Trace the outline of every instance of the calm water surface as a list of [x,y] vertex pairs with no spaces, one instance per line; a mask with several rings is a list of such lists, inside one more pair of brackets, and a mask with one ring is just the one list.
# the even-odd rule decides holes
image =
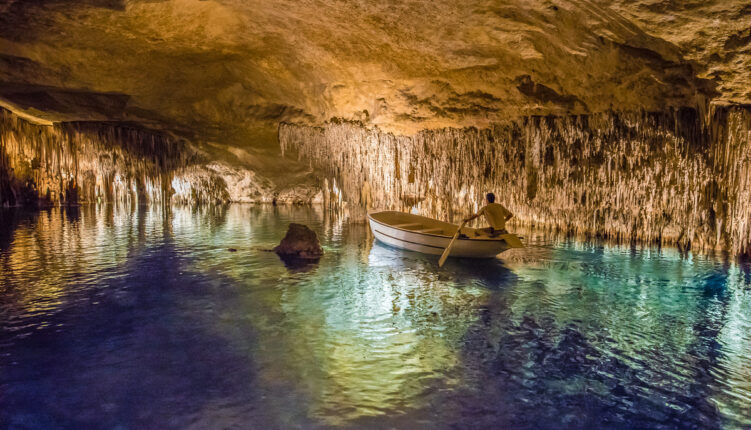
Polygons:
[[[366,226],[348,224],[311,209],[235,206],[224,208],[115,208],[103,205],[35,213],[2,212],[0,228],[0,428],[157,428],[749,428],[751,424],[751,269],[746,265],[664,249],[643,249],[529,238],[533,246],[492,261],[450,261],[439,271],[436,259],[375,244]],[[305,223],[318,231],[327,255],[316,265],[289,268],[267,249],[278,243],[290,221]]]

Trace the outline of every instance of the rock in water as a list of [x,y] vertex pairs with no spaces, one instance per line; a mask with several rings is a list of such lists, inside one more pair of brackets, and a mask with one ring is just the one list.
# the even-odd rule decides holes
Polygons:
[[305,225],[293,223],[290,223],[287,233],[278,246],[274,248],[275,252],[282,257],[294,257],[302,259],[319,259],[323,254],[323,250],[321,246],[316,233]]

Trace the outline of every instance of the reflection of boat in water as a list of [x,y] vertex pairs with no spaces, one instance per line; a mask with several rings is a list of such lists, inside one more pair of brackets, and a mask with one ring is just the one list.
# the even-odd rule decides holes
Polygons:
[[[373,212],[368,215],[370,226],[376,238],[381,242],[395,247],[428,254],[441,255],[449,244],[459,226],[449,223],[417,215],[394,211]],[[494,237],[476,235],[477,228],[462,227],[462,234],[466,237],[458,237],[451,250],[451,256],[456,257],[481,258],[491,258],[510,248],[522,246],[519,238],[513,234],[506,234]]]

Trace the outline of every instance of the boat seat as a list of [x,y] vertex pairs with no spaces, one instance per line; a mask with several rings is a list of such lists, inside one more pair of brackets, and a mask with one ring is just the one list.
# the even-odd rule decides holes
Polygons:
[[419,223],[405,223],[403,224],[396,224],[392,225],[392,227],[399,228],[408,229],[411,227],[419,227],[423,225]]
[[439,228],[426,228],[428,229],[415,230],[415,232],[422,233],[436,233],[443,232],[443,229]]

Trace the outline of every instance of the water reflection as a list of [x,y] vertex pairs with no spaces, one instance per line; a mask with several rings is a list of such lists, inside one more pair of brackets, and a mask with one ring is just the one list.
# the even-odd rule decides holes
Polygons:
[[144,228],[157,228],[154,211],[136,213],[136,208],[129,210],[116,210],[108,206],[80,213],[77,209],[43,211],[35,214],[12,211],[5,211],[3,218],[24,219],[18,227],[3,234],[9,238],[0,257],[0,283],[3,303],[12,302],[5,310],[9,312],[9,320],[23,326],[25,318],[53,313],[65,304],[70,284],[83,284],[94,285],[107,280],[111,270],[131,257],[131,251],[141,245],[145,237]]
[[[748,265],[664,249],[622,247],[599,243],[584,243],[528,234],[532,247],[489,261],[451,260],[439,271],[435,258],[375,244],[367,227],[308,208],[231,205],[208,207],[140,207],[86,206],[68,211],[55,209],[36,213],[3,212],[0,233],[0,427],[248,427],[421,427],[608,428],[742,427],[751,425],[751,282]],[[270,251],[285,233],[288,222],[302,222],[319,232],[326,255],[308,270],[287,267]]]
[[[451,375],[458,363],[456,347],[468,326],[475,320],[476,306],[488,292],[479,286],[485,279],[465,279],[465,284],[458,288],[453,282],[465,270],[457,266],[446,275],[434,270],[436,259],[360,242],[365,226],[355,226],[341,232],[342,245],[353,252],[342,252],[321,266],[315,278],[301,280],[294,290],[288,290],[282,299],[282,305],[287,319],[295,325],[296,348],[302,348],[300,359],[307,356],[307,363],[314,363],[316,377],[309,380],[316,390],[311,406],[311,414],[330,424],[341,424],[356,418],[405,413],[410,409],[427,405],[423,396],[427,392],[449,389],[461,382]],[[310,315],[320,315],[312,325]],[[494,268],[509,272],[496,263]]]

